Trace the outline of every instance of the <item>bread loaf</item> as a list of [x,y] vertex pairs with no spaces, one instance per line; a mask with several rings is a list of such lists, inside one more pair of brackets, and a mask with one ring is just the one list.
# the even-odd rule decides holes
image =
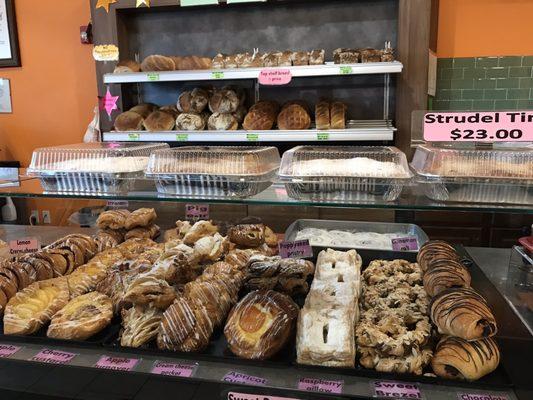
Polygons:
[[264,56],[263,61],[263,66],[266,67],[278,67],[279,65],[279,60],[282,54],[281,52],[271,52],[273,53],[268,53]]
[[114,73],[136,73],[141,71],[141,66],[138,62],[131,60],[123,60],[118,63],[114,71]]
[[309,54],[309,65],[323,65],[325,62],[325,50],[321,49],[319,50],[312,50]]
[[325,130],[330,129],[331,125],[330,120],[330,103],[326,101],[321,101],[316,104],[315,111],[315,117],[316,129],[321,130]]
[[237,130],[239,124],[235,116],[230,113],[214,113],[209,117],[208,124],[208,130]]
[[263,100],[256,103],[250,108],[250,112],[258,110],[265,111],[271,114],[275,117],[276,117],[279,111],[280,107],[278,103],[274,101],[267,101]]
[[346,105],[341,102],[335,102],[331,104],[330,113],[330,117],[331,129],[346,129]]
[[300,105],[296,104],[292,104],[282,109],[277,119],[278,128],[281,130],[301,130],[308,129],[311,123],[311,119],[308,112]]
[[360,49],[359,51],[360,55],[360,59],[362,63],[377,62],[381,62],[383,51],[369,48],[365,48],[367,49]]
[[176,105],[168,105],[160,108],[159,111],[167,113],[171,115],[176,119],[177,117],[180,113],[177,108]]
[[160,111],[154,111],[144,120],[143,124],[146,130],[154,132],[155,131],[168,131],[173,129],[175,125],[175,117],[171,114],[166,112]]
[[132,111],[128,111],[120,114],[116,117],[114,125],[116,130],[120,132],[129,131],[137,131],[142,130],[143,126],[143,122],[144,120],[142,116]]
[[235,112],[238,108],[240,104],[239,98],[235,92],[231,90],[219,90],[214,93],[209,100],[209,108],[211,112],[216,113],[230,113]]
[[206,125],[206,120],[205,116],[200,114],[186,113],[182,113],[177,117],[176,122],[176,129],[179,130],[192,131],[196,131],[203,130]]
[[278,66],[291,66],[292,64],[293,52],[291,51],[285,51],[281,53],[278,59]]
[[192,91],[186,91],[182,93],[179,97],[177,104],[177,109],[181,112],[190,113],[194,113],[198,114],[204,111],[209,101],[209,97],[207,92],[202,89],[197,88]]
[[141,68],[143,72],[162,71],[172,71],[176,69],[175,61],[172,58],[160,55],[152,55],[145,58],[141,64]]
[[224,69],[225,67],[225,59],[226,55],[219,53],[213,58],[212,63],[212,68],[215,69]]
[[246,116],[243,122],[243,128],[250,131],[257,130],[269,130],[273,128],[276,118],[275,114],[263,109],[250,110]]
[[156,105],[148,103],[144,103],[146,104],[140,104],[131,108],[129,111],[134,112],[140,115],[144,118],[147,118],[152,112],[157,110],[158,108]]
[[296,51],[298,52],[293,52],[291,57],[292,63],[292,65],[297,66],[309,65],[309,54],[306,52],[300,51]]
[[334,51],[333,56],[335,65],[336,64],[343,64],[358,63],[359,61],[359,52],[355,49],[351,49],[339,48],[335,50]]
[[203,57],[193,56],[188,56],[184,57],[178,57],[174,59],[178,61],[177,69],[182,70],[191,70],[210,69],[212,65],[211,59]]
[[224,59],[224,64],[226,69],[234,69],[238,68],[237,60],[236,59],[236,55],[226,55]]
[[235,118],[239,124],[242,124],[247,113],[247,111],[246,107],[242,106],[238,106],[240,107],[233,113],[232,114]]

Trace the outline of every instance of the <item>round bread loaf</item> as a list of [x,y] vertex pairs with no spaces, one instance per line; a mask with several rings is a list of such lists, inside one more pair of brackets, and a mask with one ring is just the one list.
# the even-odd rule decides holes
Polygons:
[[308,129],[311,123],[311,119],[308,112],[301,105],[295,104],[291,104],[290,106],[284,107],[278,116],[277,121],[279,130],[301,130]]
[[273,128],[275,121],[275,115],[270,112],[260,109],[259,109],[249,111],[245,118],[243,122],[243,128],[246,130],[269,130]]
[[206,125],[206,120],[205,115],[196,114],[190,113],[182,113],[177,117],[176,122],[176,129],[179,130],[192,131],[196,131],[203,130]]
[[141,71],[141,66],[138,62],[131,60],[123,60],[118,63],[114,71],[114,73],[136,73]]
[[223,89],[214,93],[209,101],[209,109],[214,113],[230,113],[235,112],[238,108],[240,104],[240,100],[236,93],[232,90],[225,90]]
[[135,106],[128,111],[133,112],[134,112],[140,115],[144,118],[148,117],[152,112],[158,109],[156,105],[148,103],[144,103],[146,104],[140,104],[136,106]]
[[246,107],[242,106],[241,106],[233,113],[232,113],[233,115],[239,123],[242,123],[247,113]]
[[208,130],[237,130],[239,124],[235,116],[230,113],[214,113],[209,117],[208,124]]
[[175,125],[175,117],[169,113],[161,111],[154,111],[144,120],[143,124],[146,130],[154,132],[155,131],[168,131],[173,129]]
[[142,130],[143,126],[143,121],[144,121],[143,117],[135,112],[131,111],[127,111],[117,116],[114,124],[116,130],[121,132],[126,131],[137,131]]
[[274,101],[259,101],[252,106],[249,111],[251,112],[253,111],[260,110],[265,111],[271,114],[275,117],[276,117],[278,113],[280,108],[278,103]]
[[177,108],[176,105],[168,105],[160,108],[159,111],[167,113],[173,116],[175,120],[179,115],[180,113]]
[[172,58],[160,55],[152,55],[145,58],[141,64],[141,68],[143,72],[162,71],[172,71],[176,69],[175,63]]
[[199,114],[205,110],[209,101],[209,96],[207,91],[203,89],[195,88],[194,90],[190,91],[183,92],[178,99],[177,108],[179,111],[187,113],[195,113]]

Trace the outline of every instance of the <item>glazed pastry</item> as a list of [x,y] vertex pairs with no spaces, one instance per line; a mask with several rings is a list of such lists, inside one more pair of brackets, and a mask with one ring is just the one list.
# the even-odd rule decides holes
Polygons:
[[432,297],[447,289],[454,288],[470,288],[471,278],[469,271],[460,263],[453,260],[436,260],[431,263],[431,268],[424,274],[423,281],[426,292]]
[[94,291],[98,283],[106,277],[109,267],[102,263],[97,261],[91,261],[91,262],[79,268],[67,277],[68,284],[71,298],[73,298]]
[[224,331],[230,350],[239,357],[249,359],[269,359],[277,353],[287,344],[293,333],[298,313],[298,307],[289,297],[273,291],[255,291],[244,297],[232,310],[228,318]]
[[250,248],[257,247],[265,243],[264,229],[264,225],[257,225],[247,224],[245,225],[237,225],[229,229],[228,233],[228,237],[231,242],[236,244],[239,246],[248,247]]
[[160,228],[157,224],[152,224],[146,227],[140,227],[134,228],[130,230],[126,233],[125,238],[127,240],[134,238],[144,238],[155,239],[159,236],[160,232]]
[[[211,278],[212,279],[204,281],[198,280],[186,284],[184,288],[184,295],[189,299],[194,299],[200,303],[205,309],[209,317],[214,328],[221,326],[223,322],[226,318],[232,304],[232,295],[228,290],[228,287],[220,284],[215,279]],[[233,295],[237,295],[236,290]]]
[[206,108],[208,104],[209,100],[209,94],[203,89],[197,88],[191,91],[186,91],[182,93],[179,97],[177,104],[177,108],[180,112],[198,114],[202,113]]
[[325,62],[325,50],[321,49],[319,50],[312,50],[309,54],[309,65],[323,65]]
[[295,104],[291,104],[290,106],[284,107],[278,116],[277,119],[278,128],[281,130],[302,130],[309,129],[311,122],[310,116],[306,110],[302,106]]
[[143,60],[141,64],[141,68],[143,72],[164,71],[172,71],[176,69],[175,61],[172,58],[160,55],[152,55],[147,57]]
[[217,232],[212,236],[207,236],[203,237],[197,241],[194,246],[194,250],[196,258],[200,262],[212,262],[217,261],[221,258],[228,252],[229,246],[229,241],[223,237]]
[[118,61],[117,65],[114,70],[114,73],[136,73],[141,71],[141,66],[138,62],[131,60],[123,60],[119,62]]
[[175,117],[171,114],[161,111],[154,111],[143,121],[143,125],[146,130],[151,132],[164,131],[168,131],[173,129],[175,125]]
[[233,114],[229,113],[214,113],[209,117],[208,122],[208,130],[238,130],[239,123]]
[[98,292],[90,292],[73,299],[65,306],[54,315],[48,328],[47,335],[49,338],[82,341],[87,339],[100,331],[110,324],[113,314],[113,306],[110,298]]
[[[114,247],[115,247],[124,240],[119,240],[117,236],[110,232],[106,230],[100,230],[94,237],[98,247],[98,252],[102,252]],[[122,237],[123,239],[123,234]]]
[[109,210],[111,211],[106,211],[100,214],[96,222],[97,227],[101,229],[111,229],[116,230],[120,229],[125,228],[125,224],[127,219],[130,214],[129,210]]
[[381,50],[367,48],[365,49],[360,49],[359,51],[360,55],[360,59],[362,63],[377,62],[381,62],[382,60],[383,51]]
[[126,219],[124,223],[124,228],[129,230],[137,227],[146,227],[152,224],[156,220],[157,216],[156,211],[152,208],[140,208],[127,215]]
[[475,341],[469,341],[456,337],[444,337],[438,344],[431,362],[432,368],[436,375],[443,378],[450,379],[458,379],[472,381],[477,380],[493,371],[498,367],[500,359],[500,353],[496,343],[492,338],[487,338]]
[[417,256],[417,261],[424,272],[428,270],[430,262],[437,260],[447,260],[460,261],[460,257],[452,246],[446,242],[442,241],[435,240],[433,241],[429,241],[422,245]]
[[353,49],[337,48],[339,49],[334,50],[333,55],[335,65],[336,64],[344,64],[359,63],[359,53],[357,50]]
[[133,107],[128,111],[133,112],[134,112],[140,115],[144,118],[147,118],[152,112],[157,110],[159,108],[155,105],[150,103],[144,103]]
[[136,113],[131,111],[127,111],[118,115],[115,120],[114,125],[116,130],[120,132],[129,131],[139,131],[143,129],[143,124],[144,120],[142,116]]
[[29,335],[36,332],[44,325],[49,322],[53,315],[67,304],[70,296],[66,278],[56,278],[48,280],[34,283],[16,294],[15,296],[10,299],[5,309],[4,318],[4,334],[9,335]]
[[[16,287],[17,291],[23,289],[31,284],[30,277],[26,269],[22,268],[22,265],[14,261],[6,261],[8,260],[0,262],[0,276],[3,276]],[[5,286],[0,282],[0,314],[1,314],[5,305],[1,299],[6,298],[6,304],[8,300],[6,293],[1,286]]]
[[190,228],[183,238],[183,243],[187,245],[194,244],[200,239],[206,236],[212,236],[218,232],[218,227],[211,222],[213,221],[198,221]]
[[183,295],[179,295],[174,303],[164,312],[157,338],[157,344],[159,349],[183,352],[196,352],[201,351],[207,347],[214,328],[206,309],[202,305],[195,301],[191,301]]
[[240,100],[236,93],[232,90],[218,90],[213,94],[209,100],[209,108],[212,113],[232,113],[236,111],[240,105]]
[[433,298],[430,307],[430,315],[433,323],[437,326],[439,333],[458,337],[469,341],[481,339],[495,335],[497,331],[497,327],[495,319],[485,299],[471,288],[462,288],[460,289],[450,289],[443,291]]
[[331,118],[331,129],[346,129],[346,104],[339,102],[335,102],[331,104],[330,114]]
[[206,125],[206,119],[204,115],[188,113],[182,113],[177,117],[176,122],[176,130],[193,131],[199,131],[204,129]]
[[124,295],[124,301],[128,302],[134,305],[151,306],[164,310],[170,306],[176,297],[176,292],[166,281],[149,275],[141,275],[130,283]]
[[316,129],[321,130],[326,130],[330,129],[331,125],[330,114],[330,103],[326,101],[322,101],[316,104],[315,111],[315,117]]
[[296,52],[292,52],[291,57],[292,65],[297,66],[309,65],[309,52],[298,51]]
[[383,357],[373,348],[358,347],[358,351],[360,354],[359,360],[362,366],[369,369],[374,369],[379,372],[398,373],[409,373],[417,375],[422,375],[426,366],[428,365],[432,357],[433,353],[430,348],[424,348],[420,350],[414,351],[404,357],[395,357],[393,356]]
[[126,310],[122,310],[122,330],[120,338],[120,346],[138,348],[148,343],[157,337],[163,313],[155,307],[147,307],[135,306]]
[[[41,281],[53,278],[54,276],[54,271],[51,263],[47,260],[42,260],[37,258],[35,254],[29,253],[18,257],[18,261],[26,263],[30,265],[35,270],[37,277],[37,281]],[[84,263],[84,256],[80,249],[79,249],[74,246],[73,250],[76,252],[77,257],[75,256],[76,267]],[[11,297],[7,291],[8,286],[4,283],[8,280],[0,278],[1,288],[5,291],[9,298]],[[72,271],[67,271],[68,274]]]

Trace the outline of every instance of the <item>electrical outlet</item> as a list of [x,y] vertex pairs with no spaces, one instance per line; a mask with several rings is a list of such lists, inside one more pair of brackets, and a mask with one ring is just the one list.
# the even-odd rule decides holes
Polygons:
[[43,212],[42,210],[43,223],[46,224],[51,224],[51,216],[50,211],[46,210],[44,210]]
[[40,221],[39,216],[39,211],[37,210],[32,210],[31,213],[30,220],[30,224],[33,225],[38,225]]

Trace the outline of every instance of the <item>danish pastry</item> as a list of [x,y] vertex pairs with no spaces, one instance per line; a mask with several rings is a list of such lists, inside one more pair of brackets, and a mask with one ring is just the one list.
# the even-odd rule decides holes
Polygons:
[[135,306],[126,310],[122,310],[122,331],[120,337],[120,346],[138,348],[148,343],[157,337],[163,313],[158,309],[154,307],[149,307]]
[[109,210],[111,211],[106,211],[100,214],[96,222],[97,227],[101,229],[111,229],[116,230],[125,228],[125,224],[127,219],[130,214],[129,210]]
[[269,359],[282,349],[291,337],[293,333],[299,309],[290,297],[273,291],[256,291],[248,294],[230,312],[224,331],[230,350],[239,357],[249,359]]
[[137,227],[145,227],[150,225],[154,222],[157,217],[156,211],[152,208],[140,208],[128,214],[124,223],[124,228],[129,230]]
[[109,268],[103,263],[96,261],[91,262],[82,266],[66,277],[67,279],[71,298],[73,298],[94,291],[98,283],[106,277]]
[[156,239],[160,234],[160,230],[159,226],[155,224],[152,224],[146,227],[137,227],[130,230],[126,233],[125,238],[127,240],[135,238],[141,238]]
[[82,341],[87,339],[100,331],[110,324],[113,314],[113,306],[110,298],[98,292],[90,292],[73,299],[53,316],[47,332],[48,337],[57,339],[74,340]]
[[141,305],[146,306],[150,305],[160,309],[164,310],[170,306],[176,297],[176,293],[173,287],[169,285],[166,281],[150,275],[142,275],[131,281],[123,297],[124,301],[136,305]]
[[196,243],[200,239],[206,236],[212,236],[218,231],[218,227],[211,222],[213,221],[198,221],[189,229],[183,238],[183,244],[190,245]]
[[230,228],[228,232],[228,237],[231,242],[236,244],[239,246],[248,247],[250,248],[257,247],[265,243],[264,229],[263,225],[255,224],[257,225],[251,224],[241,225],[237,225]]

